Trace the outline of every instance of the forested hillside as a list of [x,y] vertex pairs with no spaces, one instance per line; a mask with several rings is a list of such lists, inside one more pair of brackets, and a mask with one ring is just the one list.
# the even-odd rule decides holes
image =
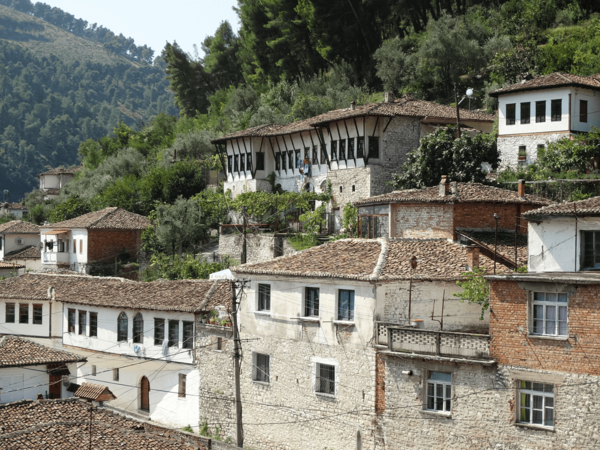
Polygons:
[[92,138],[97,139],[111,132],[119,122],[135,127],[142,127],[160,113],[176,115],[178,111],[164,76],[164,63],[158,57],[151,66],[143,57],[137,61],[129,55],[119,55],[102,44],[73,34],[37,18],[0,5],[0,190],[9,189],[12,200],[18,200],[37,185],[36,175],[51,167],[78,164],[78,147],[85,139]]

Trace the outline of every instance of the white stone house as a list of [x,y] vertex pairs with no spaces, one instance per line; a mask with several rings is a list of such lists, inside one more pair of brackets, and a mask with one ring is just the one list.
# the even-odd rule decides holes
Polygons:
[[[257,264],[248,264],[231,268],[237,279],[251,279],[241,295],[239,315],[243,353],[241,383],[244,422],[255,425],[244,428],[245,445],[254,448],[322,449],[375,448],[378,430],[373,420],[378,400],[376,372],[377,354],[373,346],[380,324],[417,325],[415,333],[439,328],[442,301],[445,309],[444,330],[486,330],[488,317],[480,321],[481,307],[460,302],[451,292],[461,291],[454,281],[473,264],[490,268],[492,261],[467,247],[444,240],[348,239],[333,242],[292,255]],[[208,424],[216,424],[225,436],[236,436],[231,424],[232,404],[223,401],[234,393],[231,374],[232,350],[231,335],[224,334],[219,348],[202,349],[201,378],[207,381],[212,391],[219,390],[224,398],[202,399],[201,415]],[[204,329],[198,340],[209,344],[220,337]],[[415,255],[419,262],[416,269],[411,269],[410,260]],[[203,384],[201,394],[209,394]],[[484,336],[484,345],[490,337]],[[433,320],[432,311],[436,299]]]
[[[34,305],[34,320],[41,320],[40,330],[36,342],[45,342],[85,358],[87,363],[79,367],[70,379],[74,383],[88,383],[105,385],[118,398],[110,403],[114,408],[171,426],[181,428],[189,425],[198,430],[199,424],[199,399],[197,394],[200,382],[196,352],[196,328],[205,312],[231,303],[229,282],[194,280],[170,281],[147,283],[136,282],[121,278],[95,277],[83,275],[54,275],[37,273],[0,281],[0,290],[11,293],[6,300],[0,295],[6,314],[18,314],[26,300]],[[17,326],[15,334],[28,333],[35,334]],[[56,335],[58,339],[39,339]],[[43,309],[36,314],[35,304]]]
[[56,168],[42,173],[38,175],[39,181],[39,190],[44,194],[44,198],[47,199],[56,198],[62,189],[75,175],[77,171],[81,169],[81,167],[68,168],[70,169],[62,168]]
[[39,270],[40,266],[40,261],[38,245],[39,245],[40,227],[32,223],[19,220],[14,220],[0,225],[0,261],[21,266],[25,269]]
[[8,335],[10,336],[0,336],[0,403],[9,403],[24,400],[35,400],[39,394],[46,398],[55,399],[72,397],[74,391],[70,388],[69,375],[76,374],[78,364],[86,362],[85,357],[39,344],[27,339]]
[[600,196],[576,202],[568,202],[549,206],[530,211],[523,215],[528,222],[529,234],[528,244],[529,250],[528,271],[537,273],[550,272],[564,272],[597,271],[600,267]]
[[146,217],[115,207],[110,207],[102,210],[89,213],[72,219],[57,223],[40,226],[40,236],[42,244],[41,257],[41,267],[50,269],[67,268],[80,273],[89,273],[93,265],[115,263],[115,259],[119,258],[125,250],[132,259],[136,257],[141,247],[141,233],[151,224]]
[[0,216],[7,215],[11,214],[18,219],[22,219],[24,214],[28,213],[29,211],[28,207],[25,206],[18,203],[10,203],[0,203]]
[[[456,123],[456,108],[406,97],[394,101],[393,93],[387,93],[385,102],[357,106],[353,104],[348,108],[337,110],[286,125],[270,124],[259,126],[227,135],[212,141],[216,146],[228,175],[223,188],[231,190],[233,197],[244,191],[272,191],[267,177],[274,172],[276,184],[286,191],[298,191],[324,192],[327,187],[327,181],[331,181],[334,199],[332,212],[336,218],[335,228],[340,228],[339,208],[352,201],[389,192],[389,188],[386,183],[394,172],[399,172],[409,152],[418,148],[422,137],[434,130],[436,126]],[[491,132],[494,117],[484,113],[461,110],[461,123],[473,130]],[[308,177],[300,172],[307,158],[309,164]]]
[[597,112],[600,108],[600,98],[597,93],[600,89],[600,75],[582,76],[563,73],[552,73],[493,91],[488,95],[498,98],[498,148],[501,158],[501,167],[531,164],[536,160],[538,149],[562,138],[569,138],[572,134],[589,132],[594,127],[600,127],[600,118]]

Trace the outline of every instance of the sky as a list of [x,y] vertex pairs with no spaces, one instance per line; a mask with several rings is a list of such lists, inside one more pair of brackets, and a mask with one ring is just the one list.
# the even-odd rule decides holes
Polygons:
[[236,0],[79,0],[41,0],[42,2],[65,11],[92,24],[96,23],[109,29],[118,35],[122,33],[126,37],[132,37],[137,45],[147,45],[155,51],[155,56],[159,55],[166,43],[176,41],[187,53],[193,53],[193,44],[197,45],[202,57],[201,44],[205,37],[213,34],[223,20],[229,21],[235,31],[239,30],[238,18],[232,7],[238,5]]

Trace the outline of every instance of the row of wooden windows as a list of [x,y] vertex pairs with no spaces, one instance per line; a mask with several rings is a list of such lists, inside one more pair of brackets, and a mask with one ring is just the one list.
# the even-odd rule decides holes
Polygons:
[[[5,309],[6,323],[16,323],[18,314],[18,324],[29,324],[30,310],[30,305],[19,303],[18,305],[14,303],[5,303]],[[43,306],[40,304],[33,304],[33,315],[32,324],[39,325],[43,325]]]
[[98,312],[89,312],[89,331],[87,328],[88,311],[82,310],[68,309],[67,319],[68,325],[68,333],[74,333],[85,336],[94,337],[98,336]]
[[[551,101],[551,112],[550,117],[553,122],[562,121],[562,99],[556,99]],[[535,101],[535,119],[536,123],[542,123],[546,121],[546,101]],[[530,124],[531,120],[531,102],[520,103],[520,124]],[[516,122],[516,103],[506,104],[506,125],[514,125]],[[587,100],[580,100],[579,117],[579,121],[583,123],[588,123],[588,104]]]

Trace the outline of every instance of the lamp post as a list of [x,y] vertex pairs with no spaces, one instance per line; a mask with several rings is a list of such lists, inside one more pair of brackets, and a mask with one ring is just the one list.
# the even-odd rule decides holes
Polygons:
[[494,218],[496,222],[495,231],[495,238],[494,259],[494,276],[496,273],[496,269],[497,253],[498,233],[498,224],[501,216],[496,213],[494,213]]

